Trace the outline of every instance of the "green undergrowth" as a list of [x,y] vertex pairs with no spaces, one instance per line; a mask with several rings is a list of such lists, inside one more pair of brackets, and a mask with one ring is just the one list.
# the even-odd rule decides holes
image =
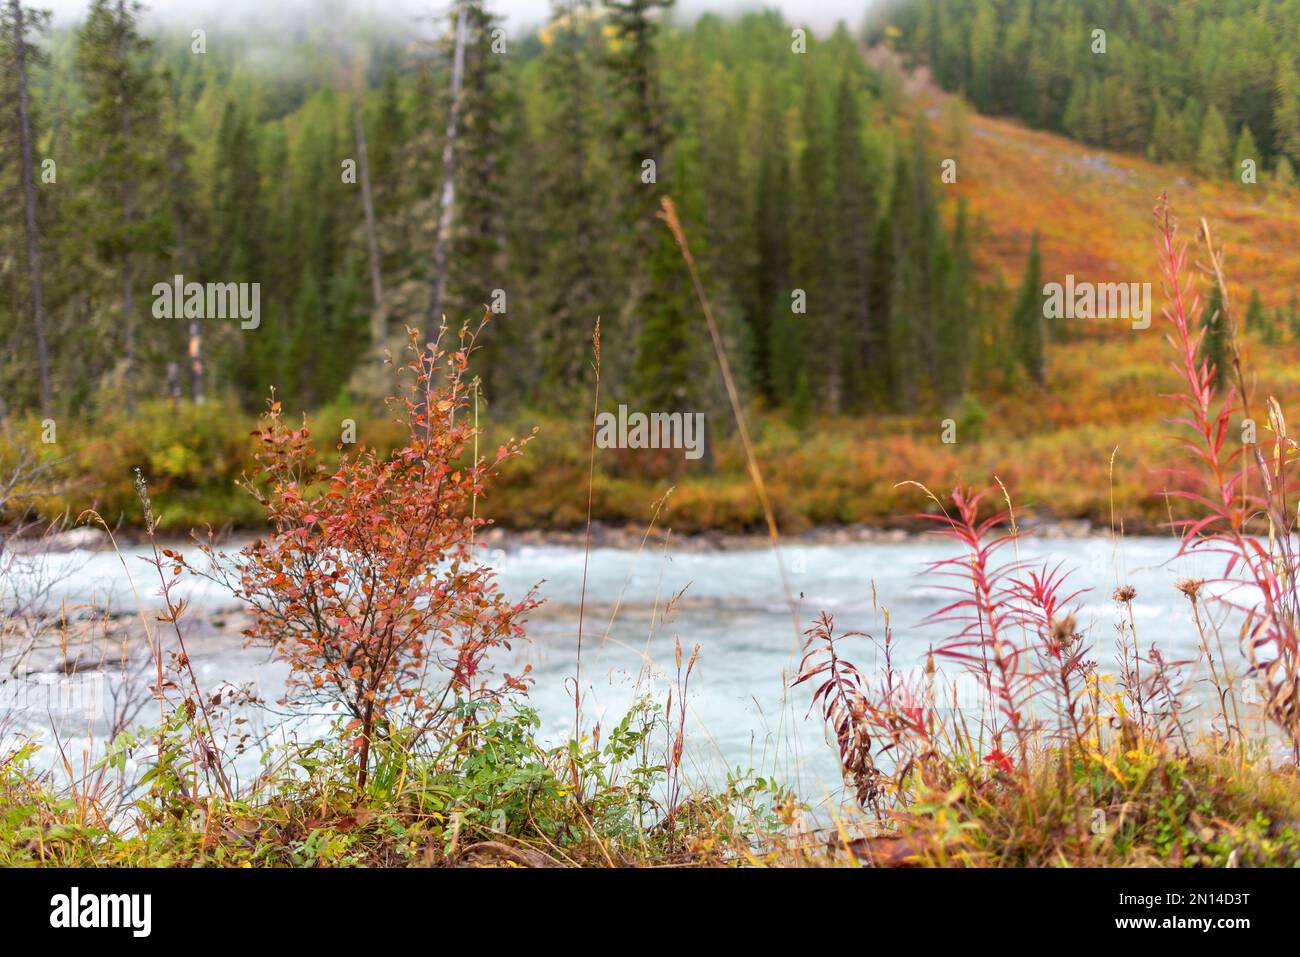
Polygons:
[[[665,718],[658,707],[643,699],[598,742],[588,737],[552,748],[538,742],[538,714],[524,706],[470,718],[456,744],[434,753],[402,732],[377,739],[364,794],[355,791],[356,762],[341,732],[308,745],[267,751],[259,778],[234,800],[225,800],[203,786],[204,773],[188,756],[188,743],[197,740],[182,711],[162,736],[162,759],[158,761],[159,736],[142,731],[119,735],[90,782],[74,788],[55,788],[51,775],[35,771],[33,744],[16,749],[0,768],[0,866],[298,867],[335,866],[618,866],[672,864],[710,865],[746,859],[789,820],[795,805],[791,795],[769,779],[738,772],[719,789],[695,789],[673,803],[665,797],[670,772],[656,755],[652,739],[662,742]],[[115,806],[129,758],[140,762],[137,795]]]

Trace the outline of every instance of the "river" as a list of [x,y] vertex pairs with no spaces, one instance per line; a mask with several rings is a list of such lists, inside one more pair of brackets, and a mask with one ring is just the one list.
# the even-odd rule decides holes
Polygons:
[[[887,543],[785,545],[784,554],[797,615],[786,604],[775,555],[768,547],[687,551],[593,549],[589,557],[582,657],[583,726],[611,727],[640,693],[664,702],[675,671],[674,642],[680,637],[686,655],[698,643],[700,656],[689,686],[686,759],[687,778],[717,782],[737,768],[774,775],[812,802],[838,798],[841,789],[836,762],[805,686],[787,687],[801,657],[795,634],[823,610],[833,615],[837,628],[883,637],[883,609],[888,608],[893,626],[895,665],[903,669],[922,666],[928,647],[945,637],[945,626],[925,623],[926,618],[952,599],[939,578],[924,574],[927,564],[953,554],[954,545],[937,537]],[[1072,587],[1091,589],[1079,598],[1078,622],[1104,671],[1113,671],[1119,611],[1111,593],[1120,582],[1137,588],[1133,617],[1142,646],[1155,643],[1171,658],[1195,658],[1199,646],[1186,599],[1173,585],[1183,577],[1214,578],[1223,563],[1210,554],[1176,557],[1176,542],[1156,537],[1045,539],[1025,537],[1018,545],[1023,561],[1062,560],[1075,570]],[[493,662],[514,674],[530,663],[535,681],[528,697],[540,713],[545,741],[559,743],[573,730],[572,678],[575,668],[584,550],[569,545],[507,545],[489,552],[503,590],[514,599],[536,584],[545,603],[531,618],[527,640]],[[138,546],[122,552],[81,551],[44,557],[47,605],[87,603],[125,613],[137,608],[131,582],[142,603],[158,605],[157,580]],[[190,625],[189,652],[205,691],[223,682],[256,682],[268,701],[282,696],[285,668],[262,649],[244,647],[237,636]],[[218,621],[232,609],[232,599],[202,582],[184,581],[179,590],[193,604],[188,621]],[[31,706],[29,674],[26,703],[10,698],[6,732],[23,731],[50,742],[51,709]],[[103,733],[103,713],[91,720],[56,721],[65,751],[77,754]],[[865,672],[879,666],[879,646],[868,639],[850,639],[842,649]],[[324,718],[294,726],[299,734],[319,733]],[[1240,660],[1230,633],[1224,633],[1230,656]],[[666,621],[664,607],[681,593]],[[147,710],[139,720],[156,719],[156,711]],[[110,686],[121,677],[108,668]]]

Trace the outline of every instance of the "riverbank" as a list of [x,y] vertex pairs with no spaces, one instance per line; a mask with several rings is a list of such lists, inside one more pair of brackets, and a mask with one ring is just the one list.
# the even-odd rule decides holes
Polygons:
[[[478,536],[486,548],[509,550],[522,547],[561,546],[635,550],[644,547],[660,548],[669,543],[675,552],[695,553],[770,548],[772,540],[767,533],[708,531],[689,532],[619,525],[593,520],[589,533],[585,528],[541,528],[519,529],[491,525]],[[900,544],[931,539],[934,534],[914,527],[883,527],[854,524],[812,527],[796,534],[783,534],[780,541],[784,547],[861,544]],[[80,551],[111,551],[113,541],[100,527],[84,526],[68,530],[33,534],[7,540],[6,547],[17,554],[34,555]],[[1025,539],[1074,540],[1110,536],[1110,532],[1087,521],[1040,521],[1029,519],[1017,528]],[[213,539],[222,549],[234,552],[258,536],[252,529],[229,530]],[[120,544],[134,545],[146,540],[142,529],[128,527],[115,529],[113,536]],[[194,538],[174,533],[159,537],[160,545],[175,548],[193,544]],[[1139,526],[1127,530],[1132,535],[1160,535],[1161,529],[1145,530]]]
[[[918,482],[942,497],[956,485],[1005,485],[1026,531],[1037,524],[1159,534],[1170,519],[1186,512],[1183,503],[1168,495],[1169,475],[1186,461],[1169,437],[1173,404],[1165,397],[1176,388],[1155,332],[1148,336],[1066,342],[1054,348],[1048,385],[1008,384],[1005,390],[924,414],[793,420],[783,414],[750,410],[755,451],[782,534],[790,539],[863,541],[922,528],[915,515],[933,507]],[[261,528],[265,514],[238,481],[252,470],[254,416],[215,398],[202,405],[142,402],[133,418],[112,412],[62,425],[55,444],[41,445],[39,420],[15,422],[0,435],[0,463],[28,448],[52,464],[51,484],[27,500],[45,520],[72,519],[93,507],[115,530],[140,530],[142,517],[134,485],[138,467],[157,501],[158,531],[173,539],[210,526],[217,534]],[[766,524],[742,451],[724,419],[710,422],[710,456],[696,462],[662,450],[598,450],[591,490],[592,516],[607,534],[633,539],[651,523],[728,547],[732,538],[764,537]],[[550,417],[521,410],[500,421],[485,420],[481,451],[538,428],[523,457],[509,462],[477,510],[508,531],[571,539],[587,521],[590,419]],[[386,452],[398,439],[388,421],[358,403],[317,409],[306,418],[327,468],[338,462],[338,421],[353,420],[358,441]],[[1300,399],[1300,383],[1291,372],[1300,361],[1300,343],[1282,343],[1258,350],[1258,391],[1284,403]],[[944,441],[946,420],[954,423],[953,443]]]

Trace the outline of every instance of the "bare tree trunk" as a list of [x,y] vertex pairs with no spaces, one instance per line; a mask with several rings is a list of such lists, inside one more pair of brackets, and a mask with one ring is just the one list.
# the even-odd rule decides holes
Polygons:
[[[194,318],[189,321],[188,338],[188,354],[191,376],[191,399],[196,404],[202,404],[204,400],[204,370],[202,354],[202,330],[199,318]],[[173,208],[177,234],[176,260],[177,273],[183,274],[188,260],[187,236],[183,209],[176,191],[180,171],[176,155],[169,149],[167,160],[172,184],[174,201]]]
[[[124,326],[124,381],[126,406],[129,411],[134,406],[135,386],[133,379],[135,369],[136,343],[134,288],[134,266],[131,248],[133,243],[130,233],[134,220],[134,184],[127,172],[122,183],[122,204],[123,222],[126,234],[126,243],[122,255],[122,302]],[[130,104],[123,88],[120,106],[120,120],[124,149],[130,141],[131,129]],[[124,7],[125,0],[118,0],[119,55],[123,61],[122,70],[126,71],[125,25],[126,13]]]
[[200,319],[191,319],[189,327],[189,338],[188,353],[191,371],[192,401],[196,404],[202,404],[204,400],[204,368],[202,354],[202,337]]
[[358,757],[359,767],[357,784],[358,798],[363,798],[368,777],[368,767],[371,735],[373,731],[373,725],[374,707],[373,702],[367,702],[362,723],[361,743]]
[[[191,398],[196,405],[204,403],[204,368],[202,350],[202,330],[200,318],[192,318],[189,323],[188,338],[188,353],[191,375]],[[184,265],[187,258],[186,236],[183,221],[178,217],[177,223],[178,235],[178,264]]]
[[386,324],[382,301],[382,285],[372,192],[368,163],[368,155],[360,96],[354,100],[354,126],[362,191],[362,199],[368,247],[368,260],[372,294],[371,340],[373,349],[378,353],[382,351],[386,338]]
[[32,141],[26,70],[26,53],[24,11],[19,0],[10,0],[10,10],[13,18],[14,50],[17,75],[17,102],[21,159],[21,172],[24,197],[26,245],[31,304],[37,352],[41,409],[45,417],[52,415],[53,406],[49,355],[46,334],[46,323],[43,280],[36,213],[36,203]]
[[180,365],[175,359],[167,362],[166,371],[166,378],[168,395],[172,403],[173,409],[178,409],[182,396],[182,390],[180,382]]
[[431,301],[426,323],[426,341],[434,341],[442,321],[447,282],[447,264],[454,208],[455,148],[460,111],[464,69],[464,59],[467,31],[467,6],[462,0],[458,4],[449,111],[442,160],[443,185],[440,200],[440,214],[434,252]]

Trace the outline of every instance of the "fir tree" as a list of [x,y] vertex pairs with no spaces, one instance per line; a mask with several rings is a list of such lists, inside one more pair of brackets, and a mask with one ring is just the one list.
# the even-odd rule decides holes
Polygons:
[[1228,169],[1231,158],[1231,143],[1227,127],[1217,107],[1211,106],[1205,117],[1196,157],[1196,170],[1205,177],[1222,178]]
[[28,9],[17,0],[9,0],[8,5],[0,9],[0,56],[9,61],[0,72],[5,97],[14,108],[0,119],[0,135],[18,157],[17,167],[18,191],[22,197],[26,290],[32,324],[32,338],[35,348],[40,408],[46,417],[53,415],[53,391],[47,320],[41,234],[33,157],[36,128],[31,92],[30,74],[33,67],[44,62],[40,52],[30,44],[28,33],[44,30],[45,15]]
[[1157,96],[1155,111],[1147,152],[1150,159],[1161,162],[1176,158],[1178,147],[1178,137],[1177,124],[1168,110],[1164,98]]
[[1198,100],[1193,97],[1188,97],[1177,119],[1177,137],[1178,147],[1175,157],[1178,161],[1188,163],[1197,163],[1200,143],[1202,139],[1202,129],[1204,113]]
[[867,379],[884,375],[885,337],[878,314],[872,308],[871,298],[873,225],[877,214],[872,168],[881,162],[865,148],[857,82],[852,68],[842,69],[835,98],[834,135],[835,176],[833,201],[827,218],[833,240],[830,259],[833,273],[829,288],[841,335],[833,344],[844,367],[840,376],[845,380],[848,401],[860,406],[868,399]]
[[1273,174],[1273,182],[1274,188],[1282,192],[1289,192],[1295,185],[1295,174],[1293,166],[1286,156],[1281,156],[1278,161]]
[[1274,324],[1272,315],[1264,309],[1257,289],[1252,289],[1245,321],[1245,332],[1258,335],[1265,342],[1270,344],[1276,342],[1276,328]]
[[[662,328],[679,320],[668,303],[672,296],[653,301],[656,295],[655,276],[667,276],[672,252],[664,246],[666,231],[656,218],[661,196],[668,142],[660,95],[658,59],[659,18],[673,0],[607,0],[608,41],[606,62],[614,105],[612,134],[616,153],[611,165],[611,176],[623,186],[615,192],[620,224],[618,256],[623,268],[619,282],[627,291],[626,302],[616,315],[605,319],[605,343],[633,343],[631,362],[637,363],[643,372],[635,376],[642,390],[658,391],[645,381],[651,353]],[[605,347],[605,372],[614,383],[622,377],[622,369],[629,364],[624,349]]]
[[535,258],[532,283],[537,314],[529,319],[537,328],[541,400],[560,404],[586,390],[590,335],[597,316],[610,315],[611,301],[606,284],[610,266],[603,255],[609,244],[606,157],[594,150],[599,120],[599,36],[592,26],[589,9],[570,0],[556,0],[547,43],[541,58],[540,82],[547,95],[543,103],[544,137],[539,145],[538,174],[544,186],[538,198],[546,228],[529,246]]
[[1300,75],[1292,55],[1284,55],[1279,62],[1275,85],[1274,132],[1280,157],[1289,160],[1292,165],[1300,161]]
[[1046,377],[1044,338],[1044,314],[1042,293],[1041,266],[1038,238],[1036,234],[1032,240],[1024,273],[1010,321],[1013,349],[1020,367],[1035,383],[1044,384]]
[[121,322],[121,365],[128,404],[137,393],[137,290],[145,259],[160,237],[156,198],[151,187],[159,179],[158,131],[159,95],[147,58],[153,45],[140,34],[137,23],[140,5],[132,0],[95,0],[77,36],[76,65],[87,107],[78,124],[79,147],[84,158],[83,181],[89,186],[85,204],[86,231],[106,265],[117,269],[119,293],[117,307]]
[[788,312],[792,287],[790,279],[791,178],[783,110],[771,84],[765,90],[759,118],[759,139],[764,145],[759,157],[754,189],[753,238],[756,248],[747,309],[754,348],[754,375],[759,392],[775,401],[781,389],[774,375],[772,352],[772,331],[774,317]]
[[1253,161],[1257,170],[1260,162],[1259,150],[1248,125],[1243,125],[1239,134],[1233,154],[1233,165],[1232,174],[1240,183],[1243,172],[1243,164],[1247,161]]
[[1221,391],[1226,380],[1228,369],[1228,335],[1225,317],[1222,310],[1222,298],[1220,288],[1214,283],[1202,309],[1201,320],[1203,336],[1200,348],[1200,359],[1211,367],[1212,375],[1212,386],[1215,392]]
[[[843,353],[835,340],[842,326],[836,291],[831,286],[830,244],[826,233],[832,210],[827,125],[817,84],[811,80],[805,88],[801,116],[804,142],[797,163],[797,200],[793,212],[794,237],[791,271],[792,297],[797,289],[805,298],[806,315],[795,314],[792,300],[776,310],[773,333],[772,377],[781,395],[791,395],[803,378],[805,389],[818,388],[816,397],[827,411],[838,413],[845,388],[841,378]],[[813,347],[805,357],[802,347],[804,340]]]

